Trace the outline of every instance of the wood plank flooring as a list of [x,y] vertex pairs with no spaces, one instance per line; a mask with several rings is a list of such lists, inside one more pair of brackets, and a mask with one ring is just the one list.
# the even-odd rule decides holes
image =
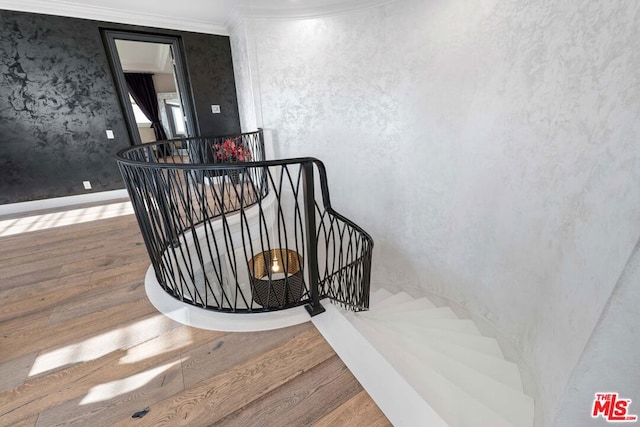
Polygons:
[[134,216],[127,215],[0,237],[0,426],[116,425],[131,426],[259,426],[390,426],[389,422],[311,323],[268,332],[230,333],[201,330],[179,324],[158,313],[146,298],[143,281],[149,262]]

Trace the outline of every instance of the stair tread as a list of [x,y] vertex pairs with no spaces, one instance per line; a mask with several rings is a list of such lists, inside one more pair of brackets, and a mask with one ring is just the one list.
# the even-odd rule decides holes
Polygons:
[[401,303],[409,302],[414,300],[414,298],[402,290],[401,292],[395,294],[383,300],[376,304],[375,309],[377,310],[382,309],[386,307],[391,307]]
[[[394,313],[384,314],[384,318],[393,320],[397,319],[401,320],[414,318],[429,319],[443,318],[452,319],[458,319],[457,315],[448,307],[439,307],[427,310],[419,310],[414,312],[400,313]],[[378,318],[377,310],[371,310],[358,313],[359,316],[370,318]],[[409,315],[411,314],[415,314],[416,312],[420,314],[419,316]]]
[[400,313],[410,311],[420,310],[425,309],[432,309],[437,307],[427,298],[425,297],[421,297],[413,300],[395,304],[390,306],[385,306],[381,308],[376,307],[373,311],[379,314],[382,313]]
[[[515,363],[497,357],[474,351],[468,349],[454,344],[439,342],[441,343],[431,343],[428,348],[441,354],[445,357],[450,358],[490,377],[518,391],[523,391],[523,386],[519,368]],[[412,341],[409,345],[416,347],[413,351],[420,354],[420,345]]]
[[[419,320],[425,318],[429,318],[428,312],[445,309],[449,311],[453,314],[453,318],[459,318],[455,313],[450,307],[444,306],[446,307],[438,307],[431,309],[420,309],[407,311],[403,312],[399,312],[381,313],[386,318],[393,320],[408,320],[412,321]],[[367,312],[375,316],[376,311],[378,310],[374,309]]]
[[388,320],[383,316],[370,317],[373,319],[382,320],[399,326],[406,325],[414,325],[424,329],[435,329],[460,333],[482,336],[481,333],[474,322],[468,319],[455,319],[439,318],[425,319],[419,323],[402,320]]
[[370,311],[355,314],[349,317],[352,323],[392,365],[433,407],[452,426],[514,426],[533,427],[534,400],[524,393],[519,369],[515,363],[506,361],[496,340],[482,335],[473,321],[468,319],[461,319],[448,307],[433,308],[427,303],[395,294]]
[[515,363],[499,358],[481,353],[470,351],[462,347],[453,345],[424,345],[398,335],[397,339],[401,341],[403,346],[406,346],[411,353],[419,355],[431,352],[451,361],[464,366],[482,374],[487,377],[499,382],[516,391],[523,392],[523,386],[519,369]]
[[[488,360],[496,362],[507,362],[502,356],[498,356],[478,350],[453,342],[442,340],[437,337],[430,337],[430,339],[421,339],[417,340],[413,339],[412,341],[421,345],[427,346],[442,352],[456,354],[461,353],[470,355],[468,357],[480,358],[480,360]],[[372,323],[367,319],[359,319],[355,317],[348,318],[358,329],[362,323]],[[387,331],[386,333],[396,334],[397,333],[394,329],[387,327],[383,324],[377,322],[371,327],[380,328]],[[366,332],[362,333],[366,336]]]
[[[359,331],[368,330],[365,334],[380,353],[385,356],[398,372],[405,377],[420,394],[452,425],[478,425],[478,419],[490,425],[522,425],[522,419],[532,418],[533,404],[530,398],[522,393],[487,377],[482,378],[480,373],[474,374],[471,368],[462,368],[460,363],[446,361],[444,357],[434,356],[426,362],[416,355],[405,351],[397,351],[398,336],[392,335],[385,335],[369,322],[360,320]],[[459,374],[454,373],[456,368],[460,368],[463,372]],[[472,414],[468,420],[462,413]],[[465,381],[464,374],[470,375],[469,379]],[[465,411],[455,410],[464,406]],[[444,368],[445,372],[437,371]]]
[[[479,357],[474,355],[464,358],[470,353],[458,351],[456,355],[444,352],[437,348],[418,343],[401,335],[397,335],[392,338],[397,346],[401,346],[406,349],[424,363],[428,363],[433,366],[438,365],[447,364],[443,369],[453,368],[452,375],[464,375],[471,381],[477,384],[488,381],[490,383],[497,382],[499,384],[498,388],[504,388],[503,392],[511,392],[516,391],[522,393],[523,389],[518,370],[517,365],[511,363],[501,359],[493,358],[493,360],[503,362],[500,364],[495,364],[493,369],[489,369],[485,366],[474,362],[473,358]],[[517,375],[513,378],[509,378],[512,373]],[[508,378],[508,381],[502,381],[503,378]],[[477,373],[481,377],[476,377]]]
[[370,308],[373,308],[377,306],[377,304],[393,295],[392,293],[383,288],[381,288],[371,293],[370,298]]
[[406,327],[400,327],[396,324],[377,319],[368,319],[374,322],[380,327],[390,329],[396,333],[401,333],[420,342],[430,342],[434,340],[440,340],[452,343],[500,358],[504,358],[501,350],[496,340],[489,337],[458,333],[434,329],[422,329],[410,326]]
[[[426,425],[434,427],[444,427],[448,425],[399,373],[389,364],[388,360],[381,355],[355,326],[346,319],[341,311],[336,306],[328,305],[326,312],[312,318],[312,322],[322,334],[376,403],[394,425],[403,426]],[[396,397],[402,395],[402,400]],[[363,353],[368,356],[363,358]]]

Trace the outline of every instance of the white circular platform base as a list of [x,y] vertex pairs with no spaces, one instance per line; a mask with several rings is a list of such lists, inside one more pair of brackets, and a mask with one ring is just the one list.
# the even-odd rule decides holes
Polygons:
[[311,319],[306,309],[302,306],[284,310],[264,313],[255,313],[249,314],[216,312],[183,303],[167,294],[162,288],[157,279],[152,266],[150,266],[145,277],[145,290],[150,301],[157,310],[173,320],[186,325],[203,329],[230,332],[242,332],[261,331],[277,329],[295,325],[310,321]]

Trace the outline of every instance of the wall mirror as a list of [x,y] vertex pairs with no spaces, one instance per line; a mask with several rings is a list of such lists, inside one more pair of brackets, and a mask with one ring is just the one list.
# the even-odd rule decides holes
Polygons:
[[177,37],[110,30],[103,30],[103,37],[131,140],[133,144],[141,144],[166,139],[182,138],[197,135],[197,122],[190,94],[187,75],[180,42]]

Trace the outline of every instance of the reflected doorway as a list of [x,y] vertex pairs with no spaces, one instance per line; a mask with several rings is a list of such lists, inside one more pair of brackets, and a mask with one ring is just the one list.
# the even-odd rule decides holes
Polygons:
[[193,111],[192,103],[189,95],[186,71],[178,37],[133,33],[109,30],[103,30],[103,36],[128,128],[132,144],[143,144],[165,139],[183,138],[195,135],[197,123]]

